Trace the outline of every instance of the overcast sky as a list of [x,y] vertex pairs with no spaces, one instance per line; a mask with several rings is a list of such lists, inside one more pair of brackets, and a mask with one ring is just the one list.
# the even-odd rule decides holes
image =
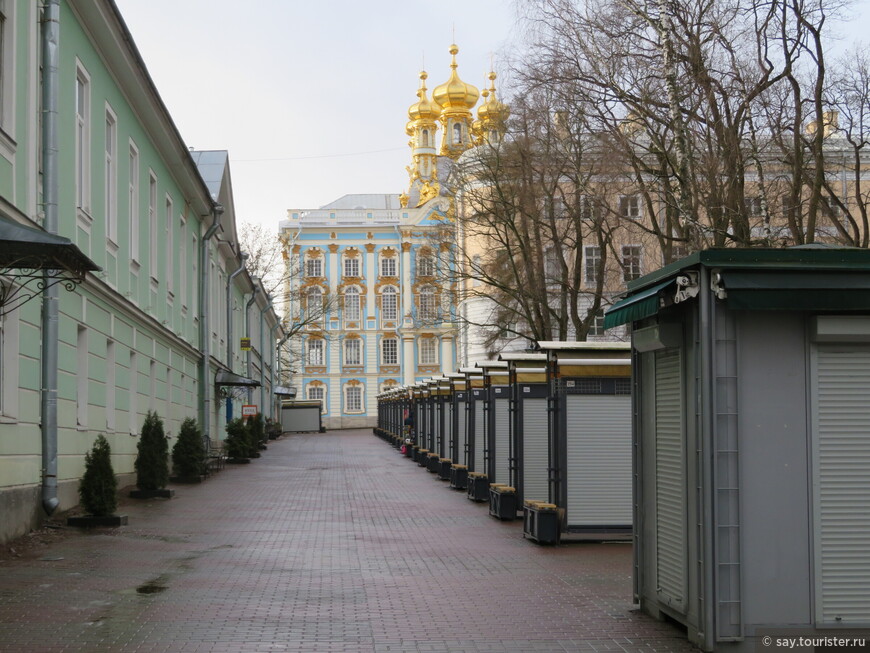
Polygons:
[[[252,0],[241,4],[236,0],[116,0],[154,81],[186,143],[192,148],[229,150],[237,219],[276,226],[290,208],[316,208],[348,193],[400,193],[407,188],[410,153],[405,132],[408,106],[415,102],[419,71],[426,65],[429,91],[449,78],[449,45],[455,41],[460,47],[458,70],[462,79],[482,89],[493,57],[497,72],[516,39],[514,5],[511,0]],[[867,42],[870,19],[870,0],[857,0],[852,21],[842,27],[848,42],[857,37]]]
[[422,2],[415,0],[257,0],[240,4],[237,0],[116,0],[154,81],[186,143],[195,149],[228,149],[238,219],[277,225],[289,208],[316,208],[348,193],[401,193],[407,186],[410,155],[405,128],[408,107],[415,102],[424,56],[430,90],[448,79],[450,59],[448,49],[454,38],[460,48],[458,72],[463,80],[482,88],[493,54],[498,68],[498,55],[511,36],[515,19],[509,0],[445,0]]

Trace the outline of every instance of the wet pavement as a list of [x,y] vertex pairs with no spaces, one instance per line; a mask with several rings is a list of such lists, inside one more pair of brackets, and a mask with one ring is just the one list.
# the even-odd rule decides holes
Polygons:
[[485,504],[475,504],[365,430],[284,436],[249,465],[229,466],[199,486],[177,486],[173,500],[125,501],[120,511],[130,516],[128,527],[66,533],[27,556],[0,561],[0,652],[82,651],[261,652],[273,651],[356,652],[694,651],[678,628],[633,611],[631,592],[631,545],[624,543],[573,543],[550,548],[523,540],[521,522],[500,522],[489,516]]

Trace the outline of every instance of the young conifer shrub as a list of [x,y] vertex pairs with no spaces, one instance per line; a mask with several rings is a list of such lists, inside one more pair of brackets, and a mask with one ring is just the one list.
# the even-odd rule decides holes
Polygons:
[[181,423],[178,438],[172,450],[172,462],[175,475],[187,478],[197,477],[205,472],[205,451],[202,434],[195,419],[188,417]]
[[85,456],[85,472],[81,479],[79,487],[79,496],[81,504],[88,514],[95,516],[105,516],[113,514],[117,507],[117,481],[112,466],[110,445],[102,434],[97,437],[91,450]]
[[261,444],[266,441],[264,422],[261,414],[257,412],[257,414],[249,418],[247,422],[247,426],[249,430],[250,448],[251,452],[250,455],[253,456],[259,452]]
[[226,427],[227,437],[225,441],[225,446],[228,458],[240,459],[247,458],[250,456],[250,448],[249,430],[241,418],[234,418],[228,422]]
[[156,412],[148,411],[142,427],[135,466],[137,477],[137,486],[140,490],[149,491],[165,488],[169,480],[169,458],[168,441],[164,431],[163,423]]

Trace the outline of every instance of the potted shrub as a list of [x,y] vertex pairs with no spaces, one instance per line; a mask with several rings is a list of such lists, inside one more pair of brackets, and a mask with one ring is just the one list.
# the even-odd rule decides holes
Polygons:
[[68,526],[119,526],[127,523],[127,515],[114,515],[117,505],[117,481],[112,466],[110,445],[102,434],[97,437],[91,450],[85,456],[85,471],[80,481],[79,488],[80,503],[88,515],[68,518]]
[[172,462],[174,476],[171,478],[172,482],[185,483],[197,483],[202,481],[206,463],[206,454],[203,444],[202,434],[195,419],[188,417],[181,424],[178,437],[172,451]]
[[249,435],[249,430],[241,418],[234,418],[228,422],[226,427],[227,437],[224,445],[228,456],[227,462],[233,464],[250,463],[249,454],[251,449]]
[[130,492],[130,496],[134,498],[149,498],[160,497],[169,498],[174,495],[174,491],[166,489],[169,478],[169,454],[168,441],[164,431],[163,423],[156,412],[148,411],[142,429],[139,442],[137,446],[137,456],[135,462],[135,469],[137,477],[136,485],[138,489]]
[[246,425],[249,431],[250,447],[251,447],[249,456],[253,458],[261,457],[259,451],[267,448],[265,443],[266,439],[264,423],[262,415],[259,413],[248,418]]

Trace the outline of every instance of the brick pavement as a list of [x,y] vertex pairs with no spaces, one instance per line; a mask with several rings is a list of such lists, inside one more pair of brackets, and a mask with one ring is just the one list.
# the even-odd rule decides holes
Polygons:
[[246,466],[231,466],[199,486],[178,486],[176,498],[125,504],[129,527],[69,534],[32,557],[0,563],[0,652],[106,651],[251,652],[282,651],[365,652],[694,651],[678,628],[631,611],[630,544],[585,544],[542,547],[523,540],[521,522],[503,523],[489,517],[486,506],[472,502],[365,430],[288,436],[273,443],[263,457]]

